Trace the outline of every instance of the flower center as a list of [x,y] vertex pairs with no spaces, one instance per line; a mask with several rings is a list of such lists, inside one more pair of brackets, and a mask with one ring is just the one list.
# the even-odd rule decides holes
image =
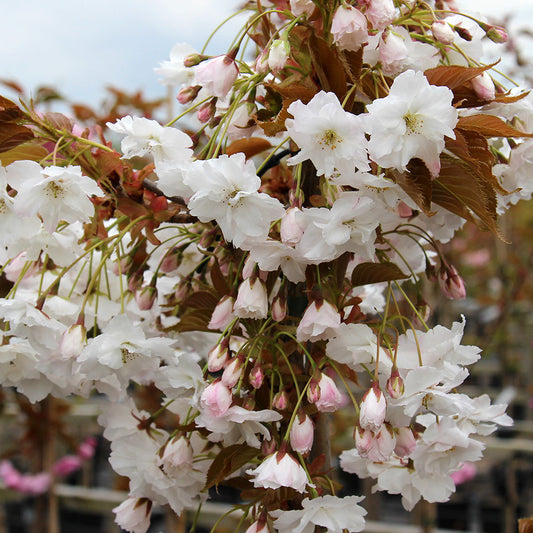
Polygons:
[[328,148],[335,150],[339,144],[343,142],[342,137],[338,136],[334,130],[330,129],[325,131],[322,137],[319,142],[323,149]]
[[6,201],[4,199],[0,199],[0,214],[6,214],[8,210],[7,207]]
[[45,191],[46,195],[50,198],[57,199],[62,199],[65,195],[65,191],[61,184],[54,181],[50,181],[45,187]]
[[403,118],[407,127],[407,135],[416,134],[420,134],[423,126],[424,121],[419,115],[409,112],[403,117]]

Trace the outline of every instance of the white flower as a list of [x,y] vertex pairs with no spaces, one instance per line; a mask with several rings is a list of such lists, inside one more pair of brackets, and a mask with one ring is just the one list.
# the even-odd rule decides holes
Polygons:
[[266,458],[258,467],[253,470],[248,470],[246,473],[254,477],[252,481],[255,487],[269,488],[276,489],[282,487],[289,487],[294,489],[301,493],[305,492],[305,489],[308,483],[307,476],[304,469],[292,456],[285,452],[278,452]]
[[152,379],[154,372],[158,369],[162,357],[172,358],[174,351],[172,347],[175,341],[171,339],[162,337],[155,337],[147,339],[142,329],[137,325],[126,315],[120,314],[113,318],[101,334],[89,340],[88,344],[82,351],[78,358],[82,371],[88,375],[89,379],[99,380],[114,372],[125,386],[130,378],[143,383]]
[[366,119],[367,131],[371,136],[368,148],[371,159],[381,166],[405,170],[407,165],[412,158],[419,158],[423,160],[433,176],[437,176],[440,170],[439,156],[445,146],[444,136],[455,138],[453,130],[458,120],[458,111],[452,106],[453,94],[447,87],[431,86],[421,72],[406,71],[396,78],[387,97],[375,101],[367,106],[368,112]]
[[341,322],[341,318],[337,309],[327,301],[324,300],[318,304],[315,300],[307,307],[297,328],[296,336],[299,342],[309,341],[314,342],[327,339],[334,336],[338,330]]
[[160,125],[157,121],[141,117],[124,116],[115,123],[107,123],[108,127],[115,132],[126,136],[120,144],[125,158],[140,157],[150,154],[153,156],[158,176],[165,193],[188,196],[190,191],[184,187],[182,181],[182,171],[192,159],[191,138],[179,129]]
[[17,161],[7,167],[7,182],[18,191],[14,201],[14,210],[23,217],[31,217],[37,214],[42,218],[44,226],[49,233],[54,232],[59,221],[63,220],[71,223],[78,221],[88,221],[94,212],[94,206],[88,197],[93,196],[104,196],[104,192],[99,188],[95,181],[81,174],[81,167],[75,166],[60,167],[52,166],[42,168],[37,163],[30,161]]
[[272,222],[281,218],[285,212],[282,204],[276,199],[264,193],[257,192],[261,184],[261,180],[256,174],[253,161],[246,161],[243,153],[238,153],[229,157],[225,155],[215,159],[196,161],[186,173],[185,182],[195,193],[189,201],[189,208],[192,215],[198,217],[202,222],[217,221],[226,240],[231,241],[239,247],[249,239],[266,239]]
[[357,371],[362,370],[361,364],[367,364],[372,362],[377,352],[377,339],[371,328],[365,324],[348,324],[342,323],[336,332],[334,337],[329,340],[326,347],[326,352],[328,356],[336,361],[347,365]]
[[287,110],[295,119],[287,119],[285,123],[288,133],[301,150],[287,161],[292,165],[310,159],[316,168],[319,175],[324,175],[329,178],[337,174],[350,176],[354,174],[356,168],[365,171],[369,170],[366,148],[366,140],[363,129],[361,117],[349,113],[344,110],[335,94],[322,91],[313,97],[309,104],[304,104],[300,101],[293,102]]
[[308,263],[300,254],[298,250],[274,240],[269,239],[264,241],[255,241],[250,244],[250,257],[258,265],[261,270],[268,272],[275,271],[280,267],[288,280],[294,283],[305,281],[305,270]]
[[271,514],[277,518],[274,522],[274,527],[281,533],[311,533],[315,532],[315,525],[327,529],[328,533],[358,532],[364,530],[366,511],[359,504],[364,498],[357,496],[348,496],[341,498],[327,495],[311,499],[305,498],[302,502],[302,510],[284,511],[275,511]]
[[146,533],[150,525],[152,502],[144,498],[142,499],[130,497],[112,510],[116,514],[115,521],[120,527],[131,533]]
[[194,69],[190,67],[185,67],[184,60],[189,56],[198,52],[193,47],[186,43],[178,43],[170,50],[170,60],[162,62],[159,67],[154,69],[155,73],[162,76],[162,79],[158,80],[164,85],[176,85],[189,84],[192,82],[194,75]]
[[251,278],[247,278],[239,286],[237,297],[234,304],[234,313],[236,317],[243,318],[262,319],[267,317],[268,311],[268,298],[266,288],[261,280],[257,278],[251,282]]

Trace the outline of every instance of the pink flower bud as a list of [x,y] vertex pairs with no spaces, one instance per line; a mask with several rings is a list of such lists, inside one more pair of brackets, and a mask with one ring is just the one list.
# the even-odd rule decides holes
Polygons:
[[459,275],[454,266],[450,265],[443,265],[439,272],[439,284],[444,295],[450,299],[464,299],[466,296],[466,288],[463,280]]
[[222,417],[228,410],[232,403],[232,394],[228,387],[219,380],[217,380],[206,387],[201,396],[200,401],[202,408],[207,410],[209,414],[215,417]]
[[287,311],[287,303],[286,298],[284,294],[279,293],[274,299],[271,306],[271,315],[273,320],[277,322],[281,322],[285,319]]
[[128,290],[134,293],[139,289],[141,288],[143,280],[143,276],[142,271],[138,270],[129,275],[128,278]]
[[244,361],[239,357],[234,357],[229,363],[224,370],[221,380],[230,389],[234,387],[238,382],[241,376],[243,371]]
[[396,436],[396,444],[394,449],[394,453],[400,457],[407,457],[413,452],[416,447],[416,439],[410,427],[402,427],[398,429]]
[[229,341],[228,337],[224,337],[221,342],[220,342],[211,349],[208,354],[207,362],[208,372],[217,372],[221,370],[226,364],[229,359]]
[[280,227],[280,235],[283,243],[290,246],[294,246],[300,242],[304,229],[302,220],[303,216],[301,209],[295,207],[291,207],[286,212],[284,216],[282,217]]
[[235,316],[233,312],[234,298],[226,294],[218,303],[214,310],[208,325],[208,329],[224,331],[234,318]]
[[61,477],[65,477],[77,471],[81,468],[83,462],[81,458],[77,455],[66,455],[53,464],[52,471],[55,476]]
[[288,41],[280,39],[275,39],[271,45],[268,57],[268,65],[270,69],[274,72],[278,72],[284,68],[289,58],[290,52],[290,46]]
[[453,28],[444,20],[439,20],[432,23],[431,29],[432,33],[436,41],[446,45],[450,45],[454,43],[455,37],[455,33]]
[[161,464],[165,473],[171,476],[176,473],[183,470],[188,471],[192,469],[193,463],[193,449],[188,439],[183,436],[178,437],[174,437],[166,446],[163,454],[161,458]]
[[344,400],[333,379],[323,373],[321,373],[319,378],[314,385],[313,380],[308,389],[307,397],[309,402],[314,404],[319,411],[324,412],[332,412],[337,410],[344,404]]
[[262,386],[264,378],[264,373],[260,365],[256,363],[250,372],[249,376],[249,380],[250,384],[253,388],[258,389]]
[[200,84],[196,86],[191,86],[182,88],[178,93],[176,97],[179,103],[183,105],[192,102],[196,98],[201,88]]
[[296,453],[304,454],[309,453],[313,445],[314,435],[314,426],[310,417],[304,414],[300,414],[296,416],[290,431],[290,441],[291,447]]
[[404,393],[404,382],[402,378],[399,373],[398,369],[393,367],[390,378],[387,381],[386,385],[386,389],[388,393],[392,399],[397,399],[401,397]]
[[501,27],[495,26],[490,26],[486,31],[486,36],[492,41],[496,43],[504,43],[508,41],[508,35],[505,29]]
[[379,30],[383,30],[393,22],[396,17],[396,12],[393,0],[371,0],[370,4],[365,13],[373,28]]
[[262,319],[267,317],[268,313],[268,299],[266,289],[263,283],[258,279],[251,281],[251,277],[243,281],[239,287],[237,297],[234,306],[234,312],[237,317],[241,318]]
[[401,70],[404,63],[408,56],[408,50],[404,40],[402,37],[392,32],[387,31],[383,33],[378,47],[379,57],[382,64],[383,68],[386,73],[396,73]]
[[112,272],[116,275],[123,275],[127,273],[130,269],[133,263],[132,257],[128,256],[124,256],[120,260],[113,262],[112,267]]
[[289,400],[288,395],[286,391],[280,391],[274,395],[272,402],[272,407],[277,410],[280,411],[287,409],[289,404]]
[[171,273],[175,271],[179,267],[182,262],[182,256],[183,256],[181,248],[175,247],[168,252],[163,259],[160,265],[159,270],[164,273]]
[[200,64],[196,69],[195,74],[195,82],[203,86],[208,93],[216,97],[224,98],[230,90],[238,76],[239,70],[234,58],[229,55],[222,55],[213,58]]
[[268,58],[269,54],[269,50],[267,49],[263,49],[259,55],[257,56],[255,64],[255,69],[257,73],[259,73],[263,74],[268,72],[269,70]]
[[115,515],[115,521],[121,528],[134,533],[146,533],[150,525],[150,521],[152,505],[151,501],[145,498],[139,498],[130,497],[113,509]]
[[495,86],[489,74],[485,70],[481,75],[477,76],[471,80],[471,84],[474,90],[479,98],[484,101],[490,101],[494,100],[495,96]]
[[341,49],[356,51],[364,44],[368,42],[367,19],[359,10],[351,6],[341,4],[335,13],[332,21],[331,30],[335,44]]
[[87,344],[87,330],[83,324],[76,324],[71,326],[63,333],[59,348],[62,358],[67,359],[76,358]]
[[387,403],[384,396],[376,381],[371,388],[366,392],[360,405],[359,422],[360,426],[365,429],[369,429],[375,432],[379,430],[383,424],[385,419]]
[[214,116],[216,111],[216,103],[213,99],[200,106],[197,112],[197,117],[199,121],[203,124],[210,122]]
[[135,299],[140,310],[148,310],[152,308],[155,301],[157,297],[157,291],[156,287],[150,284],[150,285],[144,287],[140,290],[136,291],[135,295]]

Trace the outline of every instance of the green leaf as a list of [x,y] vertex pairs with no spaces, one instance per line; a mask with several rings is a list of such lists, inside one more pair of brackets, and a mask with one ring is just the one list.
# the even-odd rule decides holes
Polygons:
[[394,281],[395,280],[407,279],[409,276],[404,274],[397,265],[391,262],[377,263],[365,262],[356,266],[352,273],[351,280],[354,287],[382,282]]

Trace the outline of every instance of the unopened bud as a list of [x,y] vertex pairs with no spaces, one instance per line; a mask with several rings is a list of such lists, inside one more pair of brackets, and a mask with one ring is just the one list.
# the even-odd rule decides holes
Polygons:
[[439,42],[446,45],[450,45],[453,44],[455,37],[455,33],[452,27],[445,20],[435,21],[432,25],[431,30],[434,38]]
[[216,111],[216,98],[214,98],[204,104],[199,108],[197,113],[197,117],[200,122],[204,124],[210,122],[214,116]]
[[439,283],[442,291],[445,296],[450,299],[464,299],[466,296],[466,289],[464,281],[458,273],[454,266],[450,265],[443,265],[439,272]]
[[178,93],[176,98],[180,104],[186,104],[192,102],[196,98],[198,94],[202,87],[198,85],[196,86],[191,86],[182,88]]
[[207,327],[212,330],[225,330],[231,322],[235,316],[233,313],[234,298],[226,294],[219,302],[215,308],[212,315],[209,323]]
[[272,401],[272,405],[275,410],[281,411],[287,409],[289,402],[288,395],[286,391],[279,391],[274,397]]
[[216,345],[209,351],[207,363],[208,371],[211,372],[217,372],[221,370],[226,364],[229,359],[229,340],[226,336],[222,341]]
[[242,374],[243,370],[244,363],[243,359],[239,357],[234,357],[228,364],[224,370],[222,377],[222,382],[230,389],[234,387],[238,382]]
[[360,405],[359,422],[360,426],[365,429],[369,429],[373,431],[378,431],[384,423],[387,405],[385,398],[382,392],[379,388],[379,384],[374,382],[373,386],[366,392]]
[[150,284],[135,292],[135,299],[140,310],[148,310],[152,308],[155,301],[157,297],[157,291],[156,287]]
[[60,354],[65,359],[75,358],[79,355],[87,343],[87,330],[83,324],[76,324],[71,326],[63,333],[60,345]]
[[487,28],[482,28],[485,29],[487,38],[496,43],[504,43],[508,41],[508,35],[505,29],[501,27],[497,26],[490,26]]
[[275,296],[271,306],[271,311],[272,319],[277,322],[281,322],[285,319],[287,311],[287,303],[285,295],[280,293]]
[[228,387],[219,380],[217,380],[206,387],[201,396],[200,401],[202,408],[207,410],[209,414],[215,417],[219,417],[224,415],[227,412],[231,405],[233,400],[232,394]]
[[314,435],[314,426],[310,417],[302,413],[296,416],[290,431],[290,441],[291,447],[295,452],[303,454],[309,453],[313,445]]
[[471,80],[471,84],[478,97],[482,100],[486,101],[490,101],[494,100],[495,96],[495,86],[493,81],[489,74],[485,70],[481,75],[477,76]]
[[184,59],[183,63],[185,67],[192,67],[197,65],[201,62],[208,58],[209,57],[201,54],[196,53],[188,56]]
[[463,39],[469,42],[473,39],[472,35],[468,30],[463,27],[459,25],[456,25],[452,27],[458,35]]
[[264,379],[264,373],[260,365],[256,363],[250,372],[249,376],[249,380],[250,384],[253,388],[258,389],[262,386]]
[[403,379],[402,379],[397,368],[393,367],[390,378],[387,381],[386,385],[386,389],[388,393],[392,399],[397,399],[401,397],[404,393],[405,388]]

